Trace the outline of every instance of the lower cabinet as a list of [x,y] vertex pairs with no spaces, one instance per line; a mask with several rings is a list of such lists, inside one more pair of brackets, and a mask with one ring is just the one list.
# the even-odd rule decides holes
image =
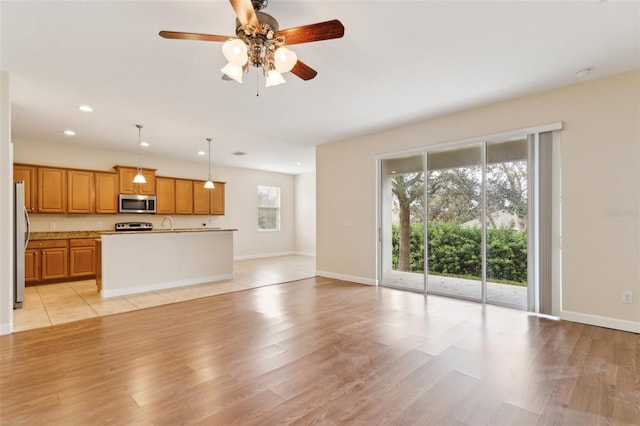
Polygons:
[[94,276],[96,272],[95,266],[96,264],[96,244],[95,240],[89,239],[73,239],[69,241],[70,246],[69,259],[69,277],[83,277]]
[[59,240],[46,240],[30,241],[25,252],[25,283],[29,285],[45,284],[49,282],[56,282],[83,277],[92,277],[96,275],[95,267],[96,263],[95,248],[95,240],[89,239],[61,239]]

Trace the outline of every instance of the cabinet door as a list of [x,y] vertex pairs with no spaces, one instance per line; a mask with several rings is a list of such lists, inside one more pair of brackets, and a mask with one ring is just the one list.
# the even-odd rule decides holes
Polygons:
[[118,213],[118,175],[114,173],[107,173],[95,172],[95,213],[111,213],[113,214]]
[[95,240],[75,239],[70,240],[69,259],[69,276],[72,277],[91,276],[95,275],[95,264],[96,260],[95,251]]
[[37,177],[36,168],[31,166],[18,165],[14,165],[13,169],[14,177],[14,181],[24,181],[25,185],[25,207],[30,214],[36,211],[37,191]]
[[193,195],[194,214],[208,215],[210,206],[210,192],[213,190],[204,188],[204,181],[193,181]]
[[83,213],[85,214],[94,212],[95,200],[94,173],[89,171],[67,170],[67,213]]
[[130,167],[122,167],[118,166],[117,168],[119,177],[119,194],[134,194],[155,195],[156,186],[155,177],[155,170],[151,169],[142,169],[142,173],[146,180],[146,184],[136,184],[132,182],[137,173],[137,169]]
[[25,252],[25,283],[28,284],[35,283],[40,281],[40,249],[27,249]]
[[214,182],[215,188],[211,190],[210,199],[210,214],[215,215],[225,215],[225,182]]
[[42,280],[57,279],[68,278],[68,248],[64,247],[55,247],[53,248],[45,248],[41,250],[41,276]]
[[67,193],[66,176],[67,178],[66,170],[62,169],[44,168],[38,168],[38,212],[43,213],[65,213],[66,209]]
[[157,214],[171,214],[175,213],[175,178],[156,177],[156,194],[157,198],[156,211]]
[[175,195],[176,193],[175,210],[176,214],[193,214],[193,181],[189,180],[179,179],[175,179]]

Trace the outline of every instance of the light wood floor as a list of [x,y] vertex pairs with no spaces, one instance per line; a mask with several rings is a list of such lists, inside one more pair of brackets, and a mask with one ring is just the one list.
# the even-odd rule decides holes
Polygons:
[[0,414],[2,424],[57,425],[171,425],[184,424],[229,425],[315,424],[520,425],[552,424],[565,425],[640,425],[640,334],[538,318],[516,310],[322,278],[313,278],[291,283],[263,287],[0,336]]
[[102,298],[98,292],[95,279],[27,287],[25,291],[25,300],[22,308],[14,310],[14,331],[21,331],[129,311],[203,297],[243,290],[307,278],[315,276],[315,258],[306,256],[281,256],[275,257],[234,261],[234,278],[230,280],[111,298]]

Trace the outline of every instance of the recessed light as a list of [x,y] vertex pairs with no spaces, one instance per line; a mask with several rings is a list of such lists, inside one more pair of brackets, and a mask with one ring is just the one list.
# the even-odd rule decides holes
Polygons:
[[141,141],[143,142],[140,142],[140,146],[144,147],[148,147],[151,145],[147,142],[145,141]]
[[81,105],[77,108],[80,110],[84,112],[93,112],[93,108],[87,105]]
[[198,151],[197,154],[201,156],[207,155],[206,154],[206,152],[204,151]]
[[299,162],[294,163],[298,166],[303,165],[301,164],[303,163]]
[[236,152],[234,152],[233,155],[238,156],[243,156],[247,154],[246,152],[238,151]]
[[68,129],[66,130],[64,130],[63,133],[68,136],[72,136],[76,135],[75,131]]
[[586,68],[577,72],[576,75],[577,78],[581,78],[585,77],[590,73],[592,69],[590,68]]

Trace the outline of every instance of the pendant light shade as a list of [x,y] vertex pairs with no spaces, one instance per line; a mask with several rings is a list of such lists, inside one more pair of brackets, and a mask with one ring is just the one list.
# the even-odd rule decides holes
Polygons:
[[146,183],[146,179],[143,174],[142,172],[141,165],[141,129],[143,126],[139,124],[135,124],[138,129],[138,164],[137,173],[133,179],[133,183],[145,184]]
[[208,176],[207,180],[204,185],[204,188],[208,189],[212,189],[216,188],[211,178],[211,143],[212,139],[210,138],[205,139],[207,140],[209,145],[209,149],[208,166],[209,164]]

